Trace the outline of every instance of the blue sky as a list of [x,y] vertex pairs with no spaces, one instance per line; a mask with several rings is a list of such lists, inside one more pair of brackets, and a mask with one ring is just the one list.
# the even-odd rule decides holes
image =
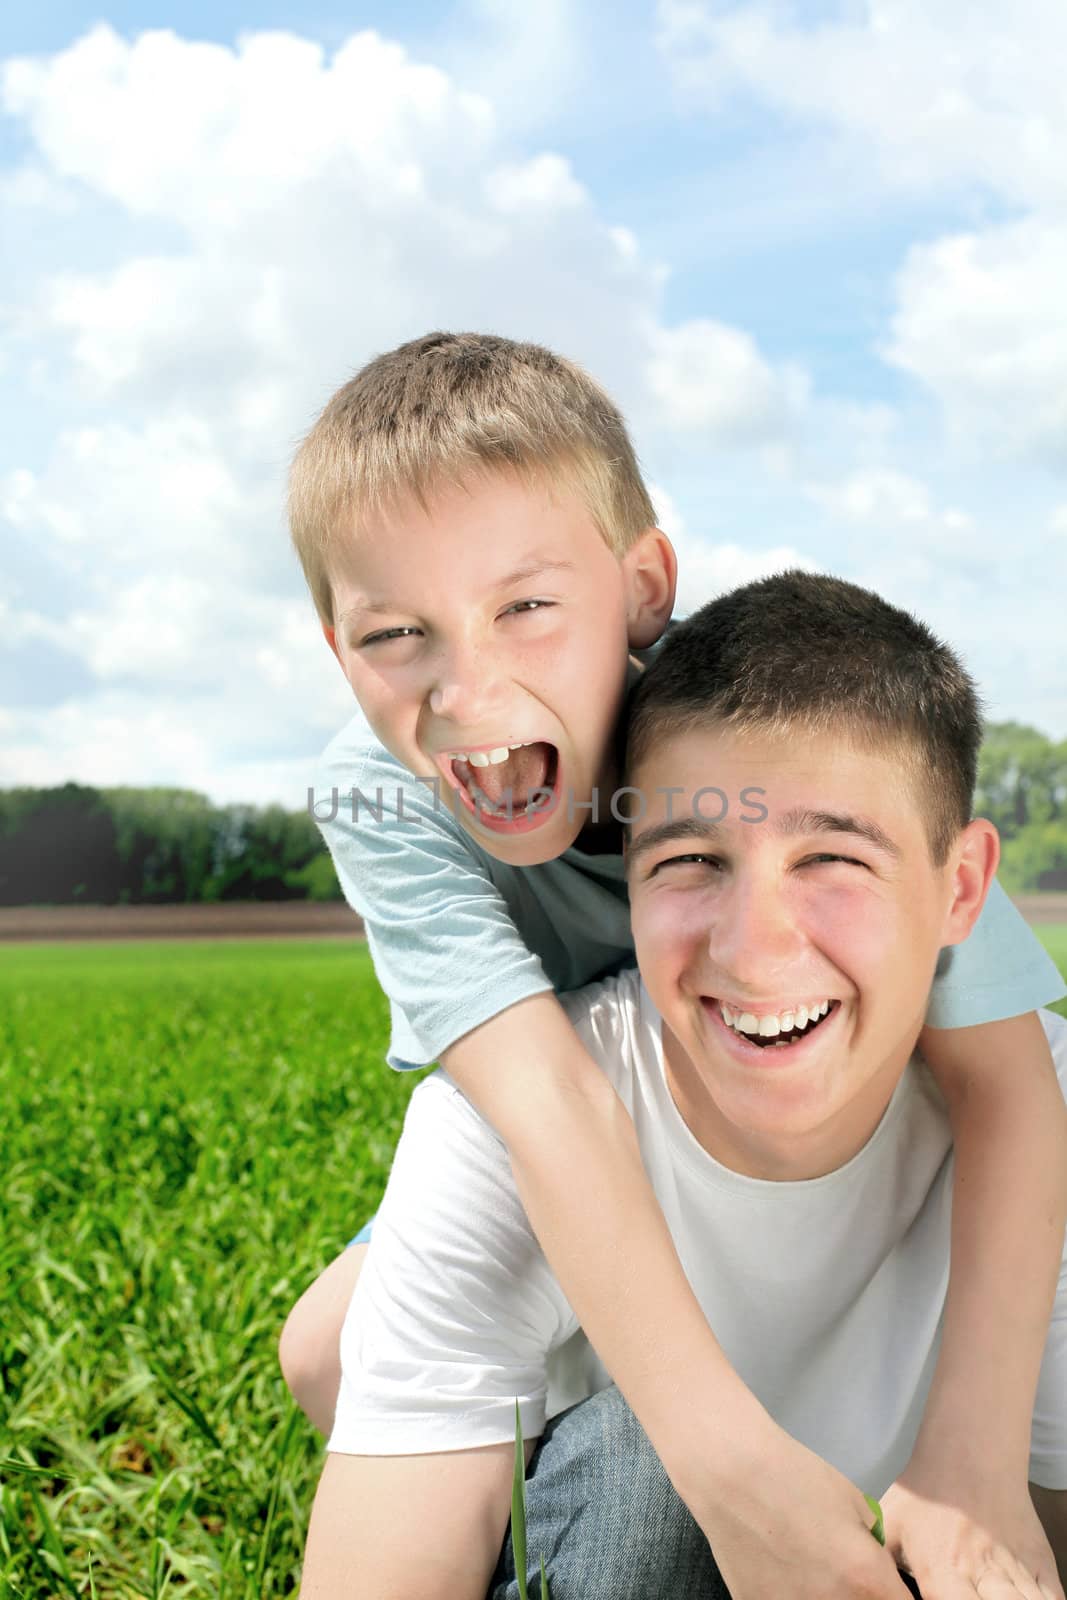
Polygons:
[[963,651],[996,717],[1015,717],[1067,737],[1067,338],[1060,285],[1067,273],[1067,109],[1055,65],[1067,52],[1067,15],[1057,0],[1024,0],[1009,22],[999,0],[653,0],[608,7],[575,0],[469,0],[454,6],[375,4],[305,13],[286,5],[45,5],[6,17],[0,32],[0,207],[6,241],[0,293],[0,398],[6,414],[0,489],[0,782],[184,783],[221,797],[300,802],[314,756],[349,712],[348,690],[320,638],[281,524],[281,491],[290,448],[330,391],[371,353],[432,326],[483,326],[548,343],[585,363],[621,401],[682,564],[685,605],[789,561],[843,574],[913,608]]

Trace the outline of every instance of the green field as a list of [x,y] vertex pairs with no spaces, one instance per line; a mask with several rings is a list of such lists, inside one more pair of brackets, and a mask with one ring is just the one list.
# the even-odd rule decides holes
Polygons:
[[[258,1597],[293,1592],[320,1452],[317,1438],[289,1402],[275,1361],[277,1334],[291,1301],[376,1205],[413,1081],[383,1066],[387,1014],[364,947],[337,941],[0,946],[0,1094],[4,1108],[0,1293],[0,1592],[42,1600],[64,1595]],[[1036,930],[1067,972],[1067,924]]]
[[[1067,977],[1067,924],[1038,925],[1034,930],[1042,941],[1062,973]],[[1067,1000],[1054,1006],[1053,1009],[1067,1016]]]
[[285,1312],[304,1286],[370,1214],[380,1194],[412,1082],[383,1065],[386,1014],[365,947],[337,941],[0,947],[0,1083],[5,1127],[0,1247],[0,1447],[4,1484],[0,1509],[0,1595],[260,1596],[293,1592],[320,1452],[317,1438],[288,1401],[276,1362],[276,1341]]

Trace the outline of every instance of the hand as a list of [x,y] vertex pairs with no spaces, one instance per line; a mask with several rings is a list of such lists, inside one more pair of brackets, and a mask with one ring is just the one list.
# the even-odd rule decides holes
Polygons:
[[971,1473],[956,1466],[946,1471],[930,1462],[920,1463],[914,1459],[881,1498],[887,1547],[897,1564],[913,1575],[925,1600],[1031,1600],[1065,1600],[1051,1549],[1025,1485],[1007,1484],[996,1474]]
[[726,1484],[688,1501],[710,1544],[721,1575],[733,1600],[766,1600],[772,1596],[788,1596],[790,1600],[908,1600],[891,1554],[871,1534],[874,1517],[863,1493],[833,1467],[777,1427],[757,1452],[746,1451],[747,1465],[732,1464]]

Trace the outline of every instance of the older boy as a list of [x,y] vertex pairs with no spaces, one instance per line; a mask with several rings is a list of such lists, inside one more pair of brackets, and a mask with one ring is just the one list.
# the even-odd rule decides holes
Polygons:
[[[995,829],[970,813],[980,726],[973,686],[955,658],[907,614],[842,581],[794,572],[737,590],[678,627],[637,689],[628,744],[631,825],[626,866],[639,967],[566,999],[567,1014],[633,1117],[642,1156],[698,1301],[751,1392],[742,1450],[708,1456],[709,1490],[717,1500],[703,1521],[733,1596],[903,1596],[891,1556],[870,1539],[865,1492],[884,1496],[890,1552],[902,1555],[891,1484],[911,1457],[937,1356],[948,1279],[953,1148],[943,1099],[915,1048],[940,950],[968,937],[997,867]],[[344,1382],[309,1541],[304,1594],[483,1599],[507,1516],[515,1396],[530,1439],[563,1404],[607,1382],[523,1214],[503,1146],[443,1072],[417,1088],[344,1335]],[[537,1461],[530,1485],[531,1551],[545,1551],[554,1600],[622,1593],[679,1600],[720,1592],[708,1548],[612,1390],[590,1417],[571,1412]],[[1025,1448],[1006,1436],[989,1468],[992,1512],[1036,1529],[1024,1556],[1043,1587],[990,1538],[983,1596],[1063,1596],[1031,1507],[1032,1494],[1063,1570],[1067,1563],[1067,1250]],[[823,1558],[817,1571],[796,1568],[793,1481],[798,1473],[822,1473],[840,1498],[837,1515],[818,1529]],[[908,1561],[926,1600],[959,1595],[948,1541]],[[763,1551],[764,1477],[775,1479],[774,1564]],[[1063,1082],[1067,1084],[1067,1022],[1047,1016]]]
[[[582,372],[539,348],[477,335],[433,335],[374,361],[331,401],[298,454],[292,482],[292,530],[328,639],[365,714],[331,744],[319,797],[333,813],[324,826],[348,898],[364,916],[379,978],[394,1008],[390,1061],[400,1068],[438,1060],[505,1141],[527,1213],[571,1304],[698,1521],[708,1512],[709,1458],[743,1450],[750,1395],[717,1343],[689,1287],[641,1164],[632,1122],[553,995],[632,961],[618,828],[606,803],[614,785],[613,729],[629,672],[628,651],[651,646],[665,626],[674,594],[674,554],[658,529],[619,413]],[[922,1044],[950,1108],[957,1155],[957,1209],[944,1350],[903,1487],[924,1486],[907,1505],[905,1547],[918,1551],[944,1527],[944,1492],[985,1516],[988,1476],[972,1465],[1028,1422],[1054,1284],[1067,1192],[1058,1159],[1065,1110],[1039,1023],[1020,1013],[1063,992],[1057,974],[1001,895],[935,983]],[[359,1265],[354,1250],[334,1264],[289,1319],[282,1360],[300,1403],[328,1430],[339,1383],[338,1333]],[[806,1526],[816,1529],[836,1505],[823,1477],[799,1473],[790,1488]],[[1026,1538],[1023,1526],[999,1526],[1004,1541]],[[1009,1270],[1020,1285],[1010,1300],[1000,1290]],[[981,1575],[964,1549],[960,1577]],[[819,1559],[812,1537],[795,1554]]]

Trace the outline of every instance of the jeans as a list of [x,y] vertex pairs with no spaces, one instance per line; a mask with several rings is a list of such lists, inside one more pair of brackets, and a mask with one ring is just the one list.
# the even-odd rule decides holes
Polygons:
[[[552,1600],[731,1600],[706,1538],[671,1484],[644,1431],[617,1389],[612,1386],[550,1421],[532,1458],[526,1482],[529,1595],[540,1598],[539,1557],[543,1554]],[[486,1600],[519,1600],[509,1531]],[[911,1578],[903,1573],[901,1592],[921,1598]]]

